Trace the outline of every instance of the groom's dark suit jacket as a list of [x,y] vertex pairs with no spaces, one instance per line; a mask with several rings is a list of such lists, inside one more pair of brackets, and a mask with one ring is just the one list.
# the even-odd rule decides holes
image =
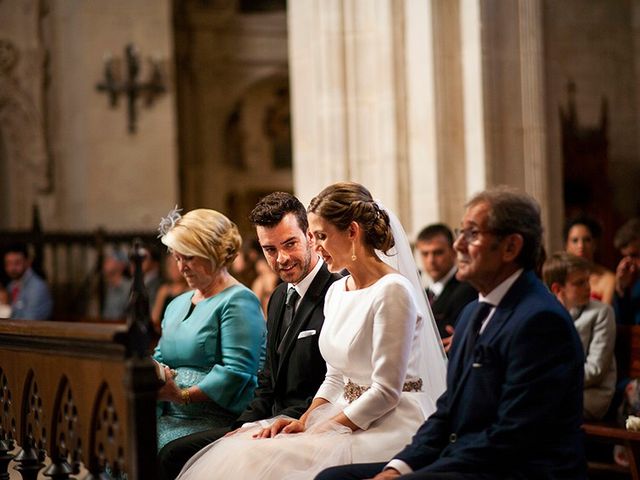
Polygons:
[[326,364],[319,351],[318,340],[324,320],[324,301],[327,290],[334,281],[341,277],[336,274],[331,274],[323,263],[297,308],[291,330],[283,339],[282,353],[278,355],[278,346],[285,305],[287,284],[283,283],[276,288],[269,301],[267,319],[267,348],[265,364],[258,375],[258,386],[255,391],[253,400],[232,426],[211,429],[174,440],[166,445],[159,453],[159,468],[162,480],[174,479],[188,459],[202,448],[226,434],[230,429],[239,427],[244,423],[270,418],[276,415],[286,415],[297,418],[306,410],[325,377]]
[[330,285],[341,276],[335,274],[331,274],[323,264],[295,311],[295,318],[290,330],[284,338],[282,352],[278,354],[280,332],[285,306],[287,283],[280,284],[274,291],[269,301],[267,320],[267,352],[264,367],[259,373],[258,382],[253,401],[237,420],[236,425],[268,418],[277,415],[286,415],[297,418],[306,410],[325,377],[326,365],[319,351],[318,339],[324,320],[324,297]]
[[513,476],[520,478],[585,478],[585,463],[582,440],[583,354],[579,338],[568,314],[531,271],[525,271],[515,282],[497,307],[485,330],[478,338],[471,356],[465,359],[466,330],[479,301],[470,303],[461,314],[452,346],[447,376],[447,389],[437,402],[437,410],[420,428],[410,444],[395,457],[407,463],[414,471],[494,473],[501,478]]

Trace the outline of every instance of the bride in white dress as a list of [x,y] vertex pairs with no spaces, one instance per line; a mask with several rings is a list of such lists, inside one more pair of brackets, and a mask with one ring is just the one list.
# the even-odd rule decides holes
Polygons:
[[366,188],[356,183],[339,183],[327,187],[311,201],[309,208],[309,226],[317,250],[332,272],[347,269],[351,274],[332,284],[325,298],[325,321],[319,340],[320,350],[327,363],[327,375],[310,406],[300,419],[278,417],[246,425],[232,434],[204,448],[187,463],[178,478],[182,480],[223,478],[286,479],[310,479],[327,467],[354,462],[384,462],[403,448],[424,421],[435,409],[435,402],[445,388],[445,357],[433,318],[420,283],[407,238],[396,217],[374,201]]

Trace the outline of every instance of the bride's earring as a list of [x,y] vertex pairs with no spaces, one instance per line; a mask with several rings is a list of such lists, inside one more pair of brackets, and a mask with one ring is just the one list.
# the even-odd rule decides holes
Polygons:
[[355,244],[356,243],[352,242],[352,253],[351,260],[355,262],[357,259],[357,257],[355,253]]

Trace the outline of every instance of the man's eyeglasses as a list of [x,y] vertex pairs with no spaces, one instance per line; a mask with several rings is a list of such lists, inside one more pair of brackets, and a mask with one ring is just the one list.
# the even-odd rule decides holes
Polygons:
[[470,245],[473,244],[477,244],[480,240],[482,234],[495,233],[495,231],[490,229],[483,230],[473,227],[474,228],[458,229],[454,229],[454,234],[455,240],[462,236],[466,244]]

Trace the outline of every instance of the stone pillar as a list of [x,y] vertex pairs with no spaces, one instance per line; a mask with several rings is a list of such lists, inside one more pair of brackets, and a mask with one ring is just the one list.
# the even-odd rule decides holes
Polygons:
[[558,210],[559,202],[550,202],[548,183],[548,172],[545,107],[544,102],[545,95],[542,10],[542,3],[537,0],[519,0],[518,16],[520,44],[520,68],[523,140],[524,186],[526,191],[540,202],[542,209],[542,221],[545,226],[546,242],[549,246],[550,209]]
[[465,103],[463,75],[461,23],[462,7],[458,0],[432,0],[432,16],[434,71],[436,109],[438,190],[439,203],[438,219],[452,226],[458,225],[466,198],[466,156]]
[[466,180],[466,190],[467,198],[477,192],[486,188],[487,182],[487,175],[485,164],[487,160],[485,140],[483,67],[480,10],[479,0],[461,0],[460,16],[461,32],[461,56],[463,76],[465,150]]
[[483,118],[486,160],[485,164],[487,185],[508,184],[523,189],[540,202],[547,243],[558,235],[563,212],[561,191],[550,177],[546,128],[544,57],[543,45],[544,31],[542,10],[543,6],[542,0],[519,0],[515,2],[502,2],[498,0],[489,0],[480,3],[480,23],[483,27],[481,38],[482,46]]
[[406,2],[405,19],[406,37],[407,119],[408,162],[410,170],[409,180],[411,209],[411,224],[404,227],[415,234],[425,225],[440,219],[440,210],[438,150],[436,91],[434,72],[435,67],[432,10],[432,3],[419,0]]
[[332,181],[349,178],[349,165],[347,159],[348,143],[346,109],[344,35],[342,17],[342,2],[338,0],[326,0],[320,5],[312,0],[300,0],[288,4],[289,46],[294,164],[294,190],[305,205],[323,187]]
[[413,233],[428,222],[443,221],[453,226],[459,222],[466,199],[473,193],[495,184],[507,183],[526,190],[542,202],[544,223],[551,236],[557,226],[550,225],[548,205],[560,205],[560,191],[549,192],[544,95],[542,0],[503,2],[499,0],[424,0],[326,1],[300,0],[289,4],[290,57],[294,135],[294,183],[296,193],[306,202],[327,184],[340,180],[356,180],[365,184],[390,207],[396,209],[408,232]]
[[440,215],[436,159],[436,127],[433,72],[431,3],[420,0],[326,1],[301,0],[289,3],[290,62],[294,135],[294,182],[296,194],[305,202],[327,185],[339,180],[354,180],[364,184],[390,208],[394,209],[409,232]]
[[296,192],[305,203],[326,185],[339,180],[352,180],[364,183],[392,209],[398,206],[398,127],[397,116],[398,100],[396,94],[396,56],[401,57],[404,52],[393,49],[402,41],[395,35],[394,8],[390,0],[377,0],[369,2],[331,0],[320,2],[304,0],[289,3],[290,59],[294,131],[294,183]]

